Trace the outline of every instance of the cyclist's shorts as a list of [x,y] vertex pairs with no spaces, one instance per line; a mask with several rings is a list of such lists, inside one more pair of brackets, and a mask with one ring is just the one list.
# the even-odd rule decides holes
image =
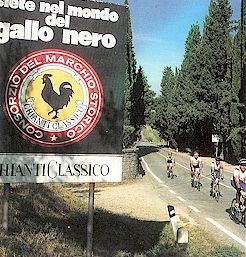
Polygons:
[[[244,192],[246,192],[246,183],[245,183],[241,181],[240,180],[240,185]],[[231,180],[231,186],[235,188],[236,189],[235,183],[234,180]]]
[[167,167],[170,168],[168,167],[172,168],[173,164],[174,163],[167,163]]
[[215,170],[217,171],[215,171],[215,176],[216,178],[220,178],[220,171]]
[[200,171],[199,167],[194,167],[194,173],[199,173]]

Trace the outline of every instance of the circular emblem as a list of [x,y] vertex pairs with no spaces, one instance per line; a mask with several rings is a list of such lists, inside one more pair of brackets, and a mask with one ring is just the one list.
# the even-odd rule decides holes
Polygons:
[[23,58],[14,66],[9,74],[6,88],[5,97],[6,112],[11,121],[22,135],[33,143],[37,143],[44,146],[60,146],[73,143],[83,139],[94,129],[102,113],[103,97],[103,89],[99,78],[93,68],[81,57],[66,51],[55,49],[48,49],[34,52]]

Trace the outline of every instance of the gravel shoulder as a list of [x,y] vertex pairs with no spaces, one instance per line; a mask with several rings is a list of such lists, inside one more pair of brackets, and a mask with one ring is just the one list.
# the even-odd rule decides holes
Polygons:
[[95,206],[101,208],[106,209],[112,213],[121,214],[125,214],[141,220],[163,221],[167,221],[169,218],[164,207],[163,201],[159,198],[154,186],[148,174],[143,177],[140,177],[134,180],[128,180],[118,184],[109,185],[105,186],[101,186],[98,183],[96,187],[95,198]]
[[[115,214],[119,214],[128,215],[132,217],[140,220],[157,221],[162,221],[169,222],[170,220],[167,210],[168,200],[162,199],[159,192],[160,188],[157,184],[148,173],[143,177],[139,177],[132,180],[128,180],[118,184],[96,184],[95,195],[95,208],[102,208]],[[197,223],[187,214],[183,208],[179,208],[179,212],[176,212],[177,221],[179,226],[184,226],[197,225]]]

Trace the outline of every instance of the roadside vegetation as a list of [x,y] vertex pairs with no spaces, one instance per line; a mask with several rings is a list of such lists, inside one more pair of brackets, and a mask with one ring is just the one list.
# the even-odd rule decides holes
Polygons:
[[[219,134],[224,145],[219,147],[219,154],[223,155],[226,161],[235,163],[245,156],[246,148],[245,139],[246,135],[245,122],[245,80],[246,52],[246,33],[242,32],[246,30],[246,6],[245,1],[241,1],[241,16],[239,20],[232,20],[232,9],[228,0],[211,0],[206,18],[202,27],[197,24],[191,24],[184,46],[185,50],[184,57],[180,66],[175,68],[170,66],[164,67],[160,85],[160,95],[156,95],[151,89],[144,71],[143,67],[137,67],[137,61],[133,47],[130,13],[128,19],[127,66],[125,84],[125,101],[124,124],[133,128],[132,131],[138,131],[141,126],[147,124],[158,130],[162,138],[170,142],[172,147],[180,149],[186,147],[199,149],[205,153],[214,154],[214,147],[211,139],[213,134]],[[128,0],[124,2],[128,5]]]
[[[76,196],[68,188],[69,185],[48,185],[39,184],[35,185],[17,185],[13,187],[10,199],[10,225],[9,234],[5,235],[4,231],[0,229],[0,257],[32,257],[36,256],[45,257],[84,257],[86,246],[87,206],[87,185],[73,185],[73,190],[82,189],[81,197]],[[116,215],[104,209],[96,209],[94,220],[94,257],[166,257],[176,256],[184,257],[188,256],[201,257],[240,257],[241,253],[237,248],[233,247],[224,246],[209,234],[197,226],[189,227],[190,243],[188,248],[175,245],[173,238],[172,230],[168,222],[145,221],[136,219],[126,215]]]
[[163,146],[164,142],[159,135],[159,132],[155,129],[151,128],[149,125],[147,125],[143,127],[141,131],[141,140],[144,141],[149,142],[158,146]]

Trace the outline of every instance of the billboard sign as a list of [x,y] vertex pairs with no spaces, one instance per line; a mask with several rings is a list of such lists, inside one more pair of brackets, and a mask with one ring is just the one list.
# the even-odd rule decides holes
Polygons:
[[[38,167],[41,161],[50,171],[54,169],[52,179],[45,176],[43,180],[33,176],[33,180],[41,182],[56,182],[57,174],[54,163],[63,164],[62,159],[65,163],[87,165],[88,159],[101,160],[100,156],[104,156],[105,162],[97,165],[109,165],[117,174],[121,173],[121,159],[122,142],[123,104],[126,46],[127,14],[127,7],[113,4],[74,0],[66,1],[42,1],[36,0],[6,1],[0,0],[0,86],[1,90],[0,99],[0,119],[1,123],[0,134],[0,181],[7,183],[6,168],[21,162]],[[10,182],[31,182],[33,173],[30,172],[28,179],[24,179],[20,172],[19,176],[13,176]],[[106,181],[107,176],[97,176],[92,182]],[[112,168],[115,159],[120,164]],[[79,177],[78,181],[82,182],[85,176]],[[72,176],[71,182],[77,180]],[[80,169],[79,174],[85,173]],[[113,177],[108,176],[109,182]]]

